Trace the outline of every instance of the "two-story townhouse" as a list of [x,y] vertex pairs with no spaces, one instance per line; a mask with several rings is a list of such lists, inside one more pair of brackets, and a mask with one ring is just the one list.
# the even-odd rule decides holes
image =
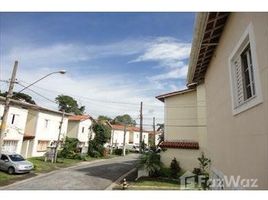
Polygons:
[[[61,142],[66,136],[67,132],[68,118],[69,114],[45,108],[38,106],[28,106],[28,114],[23,141],[22,149],[21,154],[26,157],[32,157],[43,156],[47,150],[47,148],[51,146],[55,146],[55,145],[59,138]],[[60,130],[60,126],[62,120],[61,133]]]
[[[18,101],[12,100],[11,101],[8,114],[6,129],[2,138],[3,138],[3,142],[2,151],[9,152],[21,153],[22,144],[24,135],[28,112],[27,108],[22,104]],[[0,116],[3,116],[5,98],[4,97],[0,97]]]
[[94,119],[89,115],[73,115],[68,118],[68,123],[67,136],[71,138],[77,138],[79,141],[79,148],[80,148],[82,153],[86,153],[88,149],[88,141],[94,139],[95,135],[94,131],[92,130],[92,126]]
[[[124,142],[124,126],[122,125],[111,125],[112,131],[111,136],[110,146],[122,147]],[[126,145],[130,145],[139,146],[140,144],[140,131],[139,127],[127,126],[126,128],[125,143]],[[144,130],[143,129],[142,138],[143,140],[146,145],[148,146],[149,138],[149,132]]]

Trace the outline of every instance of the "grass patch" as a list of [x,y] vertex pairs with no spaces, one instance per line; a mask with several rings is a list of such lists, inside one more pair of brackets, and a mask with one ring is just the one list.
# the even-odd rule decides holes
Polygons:
[[35,157],[27,159],[28,160],[34,164],[34,168],[33,172],[36,173],[44,173],[52,171],[60,168],[64,168],[67,167],[72,166],[80,162],[82,162],[82,160],[67,159],[59,158],[57,159],[57,163],[51,163],[50,161],[46,162],[44,162],[44,158],[42,157]]
[[163,187],[178,187],[180,186],[178,182],[179,181],[169,180],[171,179],[154,178],[140,178],[140,179],[133,183],[133,185],[138,186],[146,186]]
[[[46,162],[44,162],[44,158],[42,157],[34,157],[26,159],[34,164],[34,168],[30,173],[20,174],[16,174],[10,175],[5,172],[1,171],[0,172],[0,186],[8,185],[21,180],[33,177],[41,173],[45,173],[53,171],[62,168],[73,166],[81,162],[87,162],[99,159],[86,156],[84,160],[67,159],[63,158],[59,158],[57,159],[57,163],[51,163],[50,161]],[[112,156],[108,155],[107,159],[115,157],[116,156],[110,155]],[[98,158],[100,159],[102,159],[103,158]]]

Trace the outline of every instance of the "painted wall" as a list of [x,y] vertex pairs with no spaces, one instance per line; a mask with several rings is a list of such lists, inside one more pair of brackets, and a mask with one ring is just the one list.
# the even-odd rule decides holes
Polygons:
[[199,164],[197,158],[200,157],[200,151],[198,150],[180,149],[174,149],[170,148],[163,152],[162,150],[161,155],[161,161],[166,165],[164,166],[169,167],[171,163],[171,162],[175,157],[178,162],[179,162],[180,166],[183,170],[186,170],[193,171],[194,168],[198,168],[199,166]]
[[191,140],[198,141],[197,126],[196,128],[197,122],[197,109],[196,105],[197,99],[196,91],[186,93],[166,98],[164,107],[165,111],[165,115],[164,119],[165,125],[165,141],[187,140]]
[[[205,78],[207,113],[208,149],[212,160],[213,168],[226,175],[234,175],[249,178],[258,178],[259,189],[268,189],[268,105],[268,58],[267,54],[268,50],[268,13],[232,13],[229,18],[226,25],[219,44],[208,69]],[[259,69],[259,74],[263,99],[262,103],[256,106],[234,116],[232,110],[231,84],[229,74],[229,57],[244,32],[250,23],[252,23],[255,37],[257,61]]]
[[[79,123],[78,130],[78,140],[81,142],[85,142],[85,145],[88,146],[88,140],[89,142],[90,135],[92,131],[91,132],[90,128],[92,124],[92,121],[89,119],[82,121]],[[84,128],[84,132],[82,132],[83,126]]]
[[67,136],[71,138],[77,138],[78,136],[78,134],[79,122],[75,121],[70,121],[69,119],[68,123],[67,132]]

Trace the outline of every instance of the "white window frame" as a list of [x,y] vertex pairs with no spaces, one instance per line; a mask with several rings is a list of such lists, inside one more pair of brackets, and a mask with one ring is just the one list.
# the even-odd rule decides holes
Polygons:
[[[231,89],[232,107],[232,111],[233,115],[236,115],[253,107],[263,102],[259,74],[259,69],[257,61],[255,37],[252,23],[250,23],[242,35],[239,41],[232,52],[229,57],[229,67],[230,85]],[[251,55],[252,59],[254,83],[255,89],[255,95],[248,99],[239,105],[238,104],[237,94],[236,83],[234,72],[234,66],[233,61],[238,55],[240,56],[241,54],[247,46],[249,43],[250,45]]]

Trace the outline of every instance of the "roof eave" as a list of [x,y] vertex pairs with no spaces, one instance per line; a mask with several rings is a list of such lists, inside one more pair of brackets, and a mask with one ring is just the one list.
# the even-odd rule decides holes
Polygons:
[[194,29],[194,35],[191,50],[189,62],[189,64],[187,76],[187,85],[193,83],[193,78],[196,67],[197,61],[199,55],[199,51],[201,46],[201,41],[202,41],[205,29],[205,25],[207,21],[208,17],[208,13],[201,12],[196,15]]

